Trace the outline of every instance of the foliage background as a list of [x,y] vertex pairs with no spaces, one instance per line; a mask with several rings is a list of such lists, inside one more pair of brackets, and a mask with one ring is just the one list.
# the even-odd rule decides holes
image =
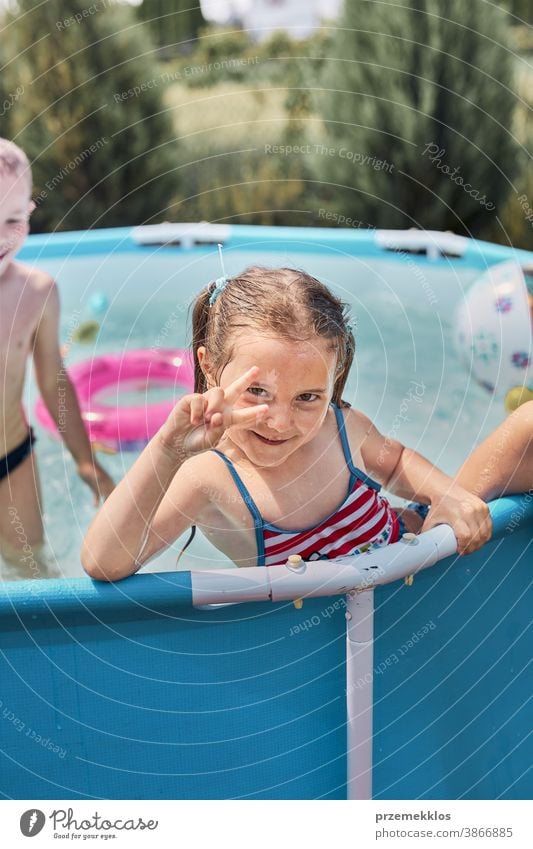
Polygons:
[[[406,0],[397,4],[351,0],[340,22],[325,25],[304,41],[294,41],[282,31],[257,44],[237,26],[207,26],[194,2],[147,0],[136,10],[111,0],[100,0],[102,9],[63,31],[56,24],[88,8],[84,0],[51,0],[37,9],[30,0],[17,0],[3,18],[0,51],[0,134],[16,139],[27,150],[34,164],[36,196],[51,178],[68,170],[56,189],[40,205],[35,224],[41,230],[169,220],[332,226],[319,211],[327,208],[373,226],[413,226],[447,229],[533,249],[533,228],[522,198],[533,208],[532,143],[533,70],[532,3],[528,0],[501,0],[502,11],[484,0],[465,4],[455,0],[446,5],[447,24],[438,0]],[[446,151],[445,161],[496,205],[493,212],[485,210],[420,153],[421,146],[436,139]],[[339,157],[315,153],[321,144],[389,161],[410,180],[392,180],[385,170],[349,165]],[[70,164],[95,140],[104,135],[114,139],[70,171]],[[116,103],[115,95],[139,88],[139,92]],[[385,33],[402,33],[391,48]],[[407,156],[408,140],[417,145],[416,156]],[[397,137],[395,144],[383,145],[387,132]],[[465,73],[464,57],[470,57],[472,68]],[[435,60],[434,44],[443,52]]]

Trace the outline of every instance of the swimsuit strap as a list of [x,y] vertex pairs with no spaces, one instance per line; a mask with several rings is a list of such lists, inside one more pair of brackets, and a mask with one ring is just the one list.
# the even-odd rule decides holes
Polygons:
[[224,454],[218,450],[213,448],[212,451],[222,458],[230,472],[239,492],[250,512],[252,516],[254,524],[258,556],[258,566],[265,566],[265,556],[263,530],[264,522],[260,512],[252,497],[237,471],[232,461]]
[[348,468],[351,474],[350,489],[352,489],[356,479],[366,484],[377,492],[381,491],[381,485],[373,480],[371,477],[354,465],[347,436],[344,415],[342,410],[331,401],[331,405],[334,409],[344,455]]

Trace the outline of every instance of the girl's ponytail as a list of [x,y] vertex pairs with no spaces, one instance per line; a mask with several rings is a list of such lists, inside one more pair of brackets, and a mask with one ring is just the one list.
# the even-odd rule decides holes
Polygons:
[[204,393],[207,389],[207,384],[205,376],[201,369],[198,361],[197,352],[200,346],[208,347],[207,344],[208,322],[210,313],[209,308],[209,287],[206,287],[197,298],[194,305],[192,317],[192,351],[194,363],[194,393]]

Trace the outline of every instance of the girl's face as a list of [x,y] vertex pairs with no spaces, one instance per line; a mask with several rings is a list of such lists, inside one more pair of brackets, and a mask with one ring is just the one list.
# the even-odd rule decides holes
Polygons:
[[[264,467],[278,467],[296,450],[313,439],[323,424],[333,392],[336,366],[336,353],[330,349],[330,342],[322,337],[313,336],[309,341],[297,342],[251,329],[237,332],[232,340],[234,356],[220,374],[220,386],[224,388],[254,365],[261,369],[254,382],[243,394],[235,406],[239,408],[267,403],[270,411],[255,429],[231,427],[227,432],[230,438],[243,452],[253,465]],[[198,354],[201,366],[205,367],[205,349],[199,349]],[[206,371],[209,386],[215,385],[213,377]]]

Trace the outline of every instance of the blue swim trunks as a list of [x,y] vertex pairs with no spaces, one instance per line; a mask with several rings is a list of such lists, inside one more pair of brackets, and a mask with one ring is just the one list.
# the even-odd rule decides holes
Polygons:
[[[424,505],[416,502],[412,502],[408,504],[406,509],[412,510],[418,514],[421,518],[425,520],[429,511],[429,505]],[[408,531],[403,520],[399,514],[398,518],[400,529],[400,534],[402,535]]]

